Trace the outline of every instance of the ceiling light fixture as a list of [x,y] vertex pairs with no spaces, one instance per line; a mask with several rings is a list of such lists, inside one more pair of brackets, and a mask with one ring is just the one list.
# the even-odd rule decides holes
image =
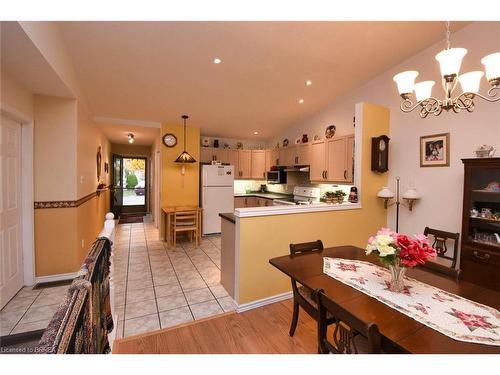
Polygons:
[[130,133],[128,135],[128,141],[131,145],[134,141],[134,134]]
[[305,86],[311,86],[312,85],[312,81],[311,80],[307,80],[305,84],[307,85]]
[[182,163],[181,174],[184,175],[185,173],[185,163],[195,163],[196,161],[186,150],[186,120],[190,117],[187,115],[183,115],[180,117],[182,117],[184,124],[184,144],[183,151],[178,157],[175,161],[177,163]]
[[219,58],[214,58],[213,63],[215,64],[219,64],[223,61]]
[[[483,58],[480,62],[485,66],[486,78],[491,86],[486,95],[479,94],[480,81],[484,73],[480,71],[474,71],[459,75],[462,59],[467,53],[466,48],[451,48],[450,39],[450,24],[449,20],[446,24],[446,49],[438,53],[434,58],[439,62],[442,78],[442,86],[445,92],[445,98],[440,100],[432,96],[432,88],[436,82],[432,81],[423,81],[415,84],[415,80],[419,73],[415,71],[407,71],[397,74],[393,78],[397,85],[399,93],[403,100],[400,107],[403,112],[410,112],[419,107],[421,118],[425,118],[430,112],[437,116],[444,110],[458,113],[465,109],[471,113],[474,109],[474,97],[479,97],[489,102],[495,102],[500,100],[500,96],[497,91],[500,87],[500,52],[491,54]],[[456,97],[451,96],[457,85],[457,81],[461,85],[462,93]],[[416,102],[411,97],[414,90]]]
[[254,131],[253,133],[254,135],[258,135],[260,133],[258,131]]
[[304,99],[299,99],[299,103],[301,104],[304,103]]

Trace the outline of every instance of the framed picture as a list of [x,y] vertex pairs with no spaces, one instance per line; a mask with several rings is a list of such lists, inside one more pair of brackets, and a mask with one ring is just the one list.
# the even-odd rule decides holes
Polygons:
[[420,137],[420,167],[436,167],[449,166],[450,145],[449,142],[449,133],[445,133],[443,134],[439,134],[423,136]]

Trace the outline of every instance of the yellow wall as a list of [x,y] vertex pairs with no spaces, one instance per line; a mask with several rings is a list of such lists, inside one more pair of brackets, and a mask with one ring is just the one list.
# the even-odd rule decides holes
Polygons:
[[353,210],[271,216],[240,218],[239,263],[239,305],[290,291],[290,279],[268,263],[270,258],[289,254],[289,243],[310,241],[321,239],[325,246],[350,245],[364,247],[368,238],[381,227],[386,225],[386,212],[381,201],[376,198],[377,191],[387,183],[387,174],[377,174],[370,171],[371,151],[371,137],[389,133],[389,109],[371,104],[363,103],[363,118],[361,175],[362,209]]
[[[166,147],[162,145],[161,150],[161,206],[182,205],[199,205],[199,162],[200,136],[200,129],[192,126],[187,126],[186,145],[187,152],[195,158],[198,162],[190,164],[185,164],[185,175],[181,175],[181,165],[173,161],[183,152],[183,125],[180,123],[175,125],[169,124],[162,124],[162,129],[161,136],[167,133],[171,133],[176,136],[178,141],[176,146],[172,148]],[[163,235],[164,226],[162,217],[160,228],[161,235]]]

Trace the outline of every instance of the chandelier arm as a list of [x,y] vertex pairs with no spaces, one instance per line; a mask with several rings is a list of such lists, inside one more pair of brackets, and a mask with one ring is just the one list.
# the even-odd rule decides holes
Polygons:
[[[489,102],[495,102],[500,100],[500,96],[499,94],[498,96],[496,92],[492,94],[490,93],[495,89],[499,89],[500,87],[496,86],[497,87],[492,87],[488,92],[487,96],[481,95],[483,94],[475,93],[474,95],[483,99]],[[465,93],[460,96],[466,94],[468,93]]]

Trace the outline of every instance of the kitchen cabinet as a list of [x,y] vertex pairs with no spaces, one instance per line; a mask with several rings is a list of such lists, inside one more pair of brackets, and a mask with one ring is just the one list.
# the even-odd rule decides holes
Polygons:
[[212,160],[215,160],[213,159],[214,155],[213,148],[209,147],[201,147],[200,150],[200,162],[203,163],[211,163]]
[[301,144],[290,148],[290,153],[288,161],[292,164],[289,165],[309,165],[310,163],[309,151],[310,149],[309,144]]
[[238,176],[239,166],[239,155],[238,150],[230,149],[228,149],[226,153],[226,159],[229,165],[233,165],[234,166],[235,174],[235,178],[239,177]]
[[278,162],[279,154],[277,149],[271,149],[269,150],[265,150],[265,171],[270,171],[272,166],[276,166]]
[[229,163],[228,158],[228,149],[218,148],[214,148],[213,154],[214,154],[215,160],[219,161],[224,164],[228,164]]
[[248,198],[244,197],[235,197],[234,202],[234,207],[237,208],[242,208],[246,207],[247,202],[246,199]]
[[272,206],[273,205],[273,201],[272,199],[264,198],[259,198],[261,197],[257,198],[257,206],[260,207]]
[[236,174],[236,178],[243,179],[249,179],[252,177],[251,172],[251,165],[252,151],[250,150],[237,150],[238,154],[238,169],[236,169],[237,173]]
[[347,183],[353,181],[353,175],[354,135],[350,135],[322,141],[318,141],[311,144],[309,152],[310,164],[310,180],[317,182],[326,182]]
[[260,207],[273,206],[273,201],[272,199],[250,196],[248,197],[235,197],[234,207],[237,208]]
[[326,144],[324,140],[320,141],[316,141],[311,143],[309,152],[310,162],[310,181],[316,181],[321,182],[326,181],[326,148]]
[[251,178],[254,179],[265,179],[266,164],[265,151],[263,150],[251,150]]
[[200,150],[200,162],[205,163],[210,163],[213,161],[219,161],[224,164],[229,164],[228,153],[231,150],[221,148],[205,147],[201,147]]

